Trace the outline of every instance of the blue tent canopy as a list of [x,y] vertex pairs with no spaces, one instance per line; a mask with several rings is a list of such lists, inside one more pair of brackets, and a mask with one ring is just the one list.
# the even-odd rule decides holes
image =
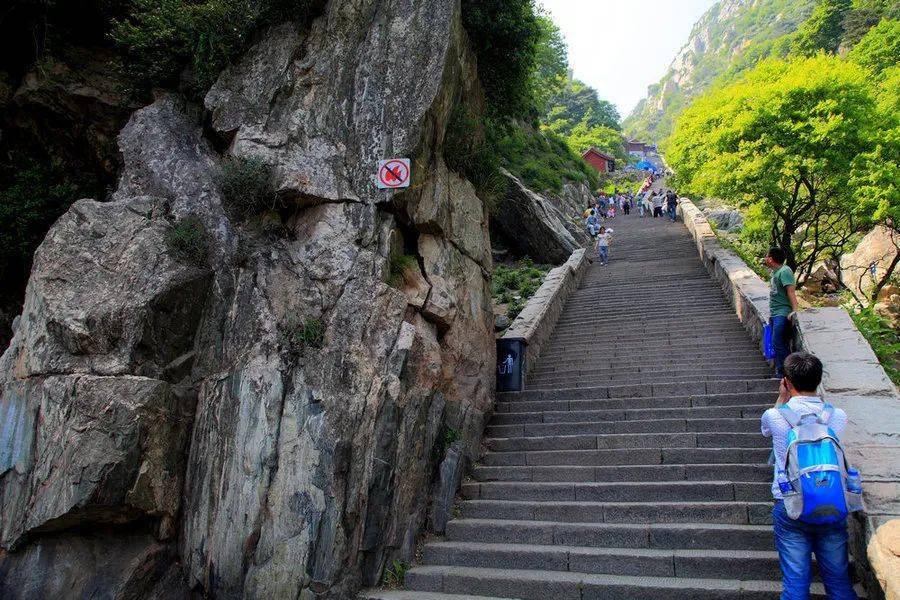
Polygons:
[[641,161],[636,164],[635,167],[640,170],[644,170],[656,172],[657,170],[655,166],[651,163],[645,160],[646,161]]

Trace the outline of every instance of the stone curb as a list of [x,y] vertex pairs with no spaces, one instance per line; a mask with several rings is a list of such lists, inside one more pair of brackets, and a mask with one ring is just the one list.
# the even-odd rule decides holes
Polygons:
[[542,284],[535,294],[528,300],[524,308],[500,339],[523,339],[526,345],[525,366],[525,377],[536,364],[542,347],[549,339],[571,293],[578,288],[589,263],[586,249],[578,249],[573,252],[564,264],[549,271]]
[[[865,582],[869,598],[882,597],[900,599],[900,394],[887,376],[873,351],[843,308],[830,307],[804,310],[797,315],[797,341],[800,347],[818,356],[826,366],[820,393],[827,402],[848,410],[849,422],[844,438],[850,459],[863,474],[867,514],[856,514],[850,522],[852,551],[859,564],[867,569]],[[680,198],[678,210],[686,227],[693,237],[703,264],[731,301],[741,322],[755,340],[761,340],[763,326],[769,318],[768,299],[768,284],[747,266],[739,256],[721,245],[703,213],[688,198]]]

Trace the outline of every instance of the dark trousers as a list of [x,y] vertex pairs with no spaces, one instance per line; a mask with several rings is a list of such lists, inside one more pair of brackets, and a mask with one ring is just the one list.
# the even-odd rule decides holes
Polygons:
[[653,215],[654,218],[663,216],[662,215],[662,207],[658,207],[654,206]]
[[626,204],[623,204],[623,211],[626,215],[630,214],[630,206],[628,203],[624,203]]
[[772,328],[773,343],[775,351],[775,376],[780,378],[783,374],[783,368],[784,362],[790,351],[791,325],[789,319],[785,316],[772,316],[770,320]]

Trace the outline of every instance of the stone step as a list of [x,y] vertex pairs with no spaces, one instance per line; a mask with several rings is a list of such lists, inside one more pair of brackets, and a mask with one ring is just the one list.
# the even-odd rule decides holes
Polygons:
[[[641,378],[641,385],[657,385],[682,386],[692,389],[700,389],[699,387],[695,388],[695,384],[703,384],[707,382],[718,384],[723,384],[730,381],[740,381],[752,379],[765,381],[771,379],[771,371],[761,368],[757,374],[743,373],[737,373],[732,375],[720,374],[688,375],[648,374]],[[611,376],[607,378],[599,378],[595,380],[586,379],[584,380],[576,379],[548,382],[541,380],[526,383],[526,391],[588,389],[602,386],[635,385],[626,383],[635,379],[621,376]]]
[[626,369],[613,371],[585,371],[581,373],[541,374],[528,377],[527,389],[537,389],[555,386],[568,388],[603,384],[607,382],[614,383],[628,383],[636,380],[647,383],[674,381],[682,381],[686,382],[730,379],[769,378],[772,372],[768,365],[708,367],[660,369],[652,372],[630,372]]
[[728,353],[740,352],[751,357],[762,356],[759,350],[758,344],[754,344],[745,339],[737,344],[734,340],[710,340],[699,342],[681,344],[676,348],[669,346],[659,346],[650,340],[640,344],[632,344],[603,347],[591,343],[567,344],[563,343],[551,344],[544,348],[538,364],[541,365],[554,362],[564,362],[568,359],[569,365],[574,360],[584,360],[590,358],[601,358],[618,356],[647,358],[668,357],[674,356],[684,360],[695,357],[712,358],[723,356],[722,360],[727,360]]
[[496,452],[552,450],[569,450],[674,448],[771,448],[771,441],[757,433],[704,433],[686,432],[680,433],[603,434],[567,435],[552,435],[537,437],[485,438],[485,446],[490,450]]
[[554,344],[562,342],[569,343],[591,341],[595,343],[607,343],[612,342],[635,343],[651,341],[656,344],[662,345],[677,342],[692,342],[696,343],[707,342],[713,337],[720,341],[740,340],[746,342],[746,332],[736,326],[712,332],[694,327],[644,333],[640,332],[608,332],[601,330],[595,330],[588,327],[579,327],[567,332],[563,332],[550,338],[550,343]]
[[614,502],[632,503],[637,502],[702,502],[749,501],[765,502],[771,500],[771,482],[693,481],[680,481],[636,482],[530,482],[510,481],[468,482],[461,485],[461,496],[467,500],[493,500],[504,501],[517,500],[551,502],[597,502],[601,503]]
[[[448,566],[421,566],[407,572],[408,587],[420,590],[495,596],[504,594],[521,600],[626,600],[657,598],[671,600],[778,600],[782,585],[777,581],[664,577],[618,575],[596,575],[572,572],[527,570],[512,570]],[[820,583],[813,583],[810,598],[815,599],[825,598],[824,590]]]
[[[499,411],[494,413],[490,420],[490,425],[500,425],[538,423],[592,422],[603,421],[634,421],[652,419],[675,419],[679,418],[716,419],[737,419],[746,418],[758,420],[766,409],[771,407],[772,403],[744,404],[729,406],[706,407],[643,408],[639,409],[599,410],[579,410],[577,406],[571,409],[566,401],[558,403],[545,403],[562,410],[508,411]],[[577,401],[572,404],[583,404],[591,401]]]
[[584,399],[595,400],[607,398],[623,398],[715,395],[722,394],[739,394],[749,392],[771,392],[777,394],[780,382],[774,379],[746,379],[744,380],[725,380],[704,382],[638,384],[543,390],[527,390],[520,392],[501,392],[496,394],[496,399],[501,402],[547,400],[579,400]]
[[640,412],[650,409],[670,409],[696,407],[732,407],[752,402],[756,405],[773,405],[777,396],[776,392],[759,392],[686,395],[586,399],[534,400],[524,400],[504,401],[495,403],[495,412],[502,413],[543,411],[586,410],[618,410]]
[[724,571],[732,578],[740,580],[769,579],[780,579],[781,575],[777,553],[773,551],[747,550],[692,550],[670,549],[604,548],[558,545],[533,545],[506,543],[460,542],[434,542],[426,545],[423,551],[423,564],[430,565],[464,566],[480,568],[545,570],[661,577],[717,577]]
[[414,591],[406,590],[365,590],[359,594],[358,598],[362,600],[515,600],[510,598],[505,598],[493,596],[474,596],[470,594],[447,594],[435,592]]
[[759,432],[760,424],[758,419],[676,419],[655,419],[620,421],[592,421],[549,423],[504,424],[493,424],[486,427],[485,435],[490,438],[534,437],[593,434],[642,433],[718,432],[723,433],[742,433]]
[[538,363],[531,372],[532,376],[556,373],[578,373],[609,370],[632,373],[637,378],[639,373],[651,373],[656,370],[684,367],[715,367],[721,365],[748,366],[761,366],[769,364],[761,357],[749,356],[743,351],[735,351],[729,357],[718,354],[688,357],[663,354],[651,357],[640,355],[604,356],[599,354],[593,360],[585,360],[582,356],[570,357],[568,362],[561,360]]
[[679,316],[678,324],[671,324],[661,317],[647,322],[625,322],[625,320],[608,323],[598,322],[596,316],[589,315],[579,318],[557,323],[553,338],[559,338],[586,330],[601,336],[619,337],[632,336],[639,334],[653,335],[664,334],[672,334],[685,331],[695,331],[700,330],[708,333],[735,332],[746,335],[746,331],[733,314],[723,314],[715,316],[708,316],[703,319],[693,319],[683,322]]
[[[702,523],[692,522],[645,522],[617,523],[597,521],[555,521],[532,519],[515,519],[501,520],[464,517],[448,522],[446,541],[564,545],[590,547],[650,548],[663,549],[771,550],[775,547],[771,524],[748,524],[750,511],[763,520],[767,509],[771,514],[771,507],[745,503],[743,516],[731,503],[709,503],[704,505],[691,505],[715,517],[715,507],[723,507],[719,519],[744,519],[734,524],[726,521]],[[471,503],[475,512],[484,512],[485,501]],[[644,507],[650,510],[648,505],[631,505],[638,516]],[[611,515],[630,507],[619,505]],[[673,517],[677,516],[674,509],[669,511]]]
[[479,463],[485,466],[602,466],[673,464],[723,464],[734,463],[765,464],[770,454],[770,446],[754,448],[714,447],[706,448],[684,447],[569,450],[554,450],[487,452],[482,457]]
[[462,517],[474,519],[512,519],[518,521],[546,521],[596,523],[726,523],[741,525],[765,525],[772,522],[772,501],[737,500],[716,502],[710,501],[656,502],[597,502],[581,501],[489,500],[465,500],[461,505]]
[[716,463],[695,463],[691,464],[588,466],[556,465],[550,466],[497,466],[475,465],[472,470],[472,478],[479,482],[502,481],[538,482],[614,482],[637,481],[743,481],[772,483],[772,467],[766,464]]

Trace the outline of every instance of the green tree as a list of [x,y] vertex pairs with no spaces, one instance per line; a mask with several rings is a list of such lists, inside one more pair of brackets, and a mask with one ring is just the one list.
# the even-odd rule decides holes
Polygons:
[[848,60],[855,62],[873,71],[876,75],[888,68],[900,65],[900,20],[883,20],[869,31],[847,55]]
[[564,121],[555,125],[554,130],[566,135],[577,125],[584,122],[590,127],[601,125],[621,132],[620,115],[613,104],[600,98],[597,91],[593,88],[576,79],[567,79],[564,84],[550,100],[550,108],[545,118],[545,122],[550,125],[558,121]]
[[478,63],[479,78],[484,89],[490,112],[495,116],[527,118],[534,118],[534,98],[532,85],[536,66],[538,47],[542,34],[542,26],[532,0],[462,0],[462,18]]
[[[862,227],[850,169],[859,155],[877,150],[877,140],[885,134],[885,122],[875,100],[867,70],[835,57],[821,55],[811,58],[788,61],[772,60],[763,62],[736,83],[714,91],[700,99],[682,114],[667,145],[667,156],[684,187],[694,193],[722,198],[744,205],[760,205],[761,214],[770,215],[770,242],[786,250],[789,265],[804,279],[823,255],[839,256],[852,235]],[[865,177],[866,167],[859,163],[856,178]]]
[[[628,159],[621,133],[611,128],[601,125],[590,125],[586,119],[569,129],[567,134],[554,130],[552,126],[545,126],[543,130],[553,132],[563,136],[573,152],[580,155],[592,147],[612,155],[624,164]],[[557,125],[561,122],[557,121]]]
[[835,53],[840,45],[844,31],[843,22],[845,16],[851,8],[851,0],[819,0],[811,15],[799,28],[792,44],[792,52],[797,55],[810,57],[820,51]]
[[537,18],[541,33],[536,48],[534,71],[531,76],[531,85],[533,92],[535,108],[538,114],[546,113],[550,100],[564,85],[568,68],[567,46],[559,28],[549,17],[542,15]]

